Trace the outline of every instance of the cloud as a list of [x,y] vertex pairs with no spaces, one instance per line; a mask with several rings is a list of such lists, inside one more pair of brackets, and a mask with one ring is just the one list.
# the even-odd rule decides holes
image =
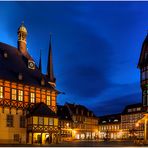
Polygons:
[[99,104],[95,104],[97,105],[91,108],[98,116],[107,114],[120,113],[122,112],[126,105],[134,104],[137,103],[141,102],[141,93],[133,93],[135,94],[131,94],[120,97],[115,98],[103,101],[102,99],[102,102]]
[[[89,98],[90,97],[94,97],[110,85],[108,81],[107,80],[108,71],[111,67],[112,62],[110,60],[112,53],[108,50],[112,48],[108,42],[102,37],[95,34],[90,30],[86,30],[83,26],[79,26],[80,32],[78,37],[75,40],[72,35],[68,41],[69,45],[70,45],[74,46],[68,50],[68,46],[64,48],[66,49],[61,52],[63,66],[61,64],[62,70],[59,75],[60,78],[60,75],[64,78],[60,80],[60,84],[61,82],[63,87],[68,94],[72,93],[76,96]],[[75,34],[77,33],[76,29],[73,30],[73,35],[76,36]]]
[[[43,68],[43,72],[46,73],[47,56],[49,41],[49,33],[52,32],[53,36],[52,42],[53,52],[53,59],[55,75],[57,79],[57,89],[66,93],[66,95],[61,97],[63,99],[58,99],[59,102],[64,102],[68,100],[73,102],[77,102],[86,105],[90,107],[94,106],[96,113],[107,113],[119,111],[122,106],[127,103],[131,103],[139,98],[140,85],[139,78],[139,72],[136,68],[141,48],[141,43],[145,34],[146,26],[148,26],[148,21],[147,17],[148,9],[147,10],[148,2],[141,3],[139,2],[93,2],[0,2],[0,17],[2,21],[0,25],[0,37],[3,42],[17,44],[17,29],[23,19],[29,32],[28,36],[27,45],[32,56],[36,59],[38,59],[40,49],[42,49]],[[131,97],[135,97],[135,99],[130,99]]]

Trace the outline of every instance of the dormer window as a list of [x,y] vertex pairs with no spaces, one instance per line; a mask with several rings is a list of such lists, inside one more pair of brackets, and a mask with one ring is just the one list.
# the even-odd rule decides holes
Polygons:
[[76,108],[76,114],[78,114],[78,108]]
[[41,80],[41,85],[44,86],[45,85],[45,81],[43,77]]
[[24,79],[23,78],[23,77],[22,73],[19,73],[18,78],[20,80]]
[[28,60],[28,67],[29,69],[33,69],[34,71],[35,67],[35,62],[32,60]]
[[7,52],[4,52],[4,58],[8,58],[8,56]]
[[81,115],[83,115],[83,110],[81,110]]
[[89,116],[89,112],[87,112],[87,116]]
[[114,122],[118,122],[118,119],[115,119]]
[[132,112],[132,109],[128,109],[128,112]]

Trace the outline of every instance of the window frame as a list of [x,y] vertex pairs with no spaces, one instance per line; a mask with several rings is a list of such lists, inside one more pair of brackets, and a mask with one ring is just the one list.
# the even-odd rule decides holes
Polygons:
[[4,96],[4,87],[2,86],[0,86],[0,98],[1,100]]
[[[24,97],[23,90],[18,90],[18,101],[23,101],[24,99]],[[19,95],[19,92],[22,92],[22,94],[20,93]],[[21,100],[19,99],[22,98]]]
[[10,114],[8,115],[7,116],[6,123],[7,125],[5,126],[9,127],[13,127],[14,121],[14,116]]
[[[17,89],[13,88],[11,90],[11,98],[12,100],[17,100],[17,94]],[[15,90],[15,94],[13,94],[13,90]],[[15,96],[16,98],[14,99],[13,96]]]
[[26,126],[26,117],[24,116],[20,116],[20,128],[25,128]]
[[[35,103],[35,92],[30,92],[30,103]],[[32,94],[34,94],[34,98],[33,99]],[[31,101],[34,100],[33,102]]]
[[[51,106],[51,97],[52,96],[48,95],[46,97],[46,104],[49,106]],[[48,99],[48,97],[49,97],[49,98]],[[48,105],[48,103],[49,103],[49,104]]]

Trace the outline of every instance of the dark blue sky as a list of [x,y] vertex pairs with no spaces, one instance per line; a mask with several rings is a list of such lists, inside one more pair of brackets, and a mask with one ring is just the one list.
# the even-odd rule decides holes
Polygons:
[[137,65],[141,49],[142,43],[147,33],[148,27],[148,2],[0,2],[0,41],[17,47],[17,29],[23,20],[28,30],[27,46],[29,51],[38,65],[40,48],[42,51],[43,69],[43,73],[46,73],[47,53],[48,51],[50,31],[52,34],[53,62],[55,75],[57,79],[57,89],[66,93],[65,95],[59,95],[57,100],[59,104],[63,104],[67,101],[73,103],[82,104],[88,107],[95,112],[96,115],[101,115],[121,112],[126,104],[136,103],[141,101],[141,94],[139,77],[140,77]]

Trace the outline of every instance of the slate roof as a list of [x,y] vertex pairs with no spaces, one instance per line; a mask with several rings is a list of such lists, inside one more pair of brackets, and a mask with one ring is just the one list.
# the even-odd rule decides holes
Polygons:
[[94,113],[84,106],[82,105],[73,104],[67,103],[65,105],[69,107],[67,108],[69,108],[71,113],[73,114],[77,114],[77,109],[78,111],[78,115],[82,115],[81,111],[83,110],[83,116],[88,116],[87,114],[89,111],[89,116],[91,117],[96,117]]
[[[38,67],[36,66],[35,70],[29,69],[28,66],[28,59],[21,54],[18,49],[7,44],[0,42],[0,79],[3,79],[8,80],[14,82],[18,82],[24,84],[25,84],[42,87],[47,87],[51,89],[55,89],[48,83],[49,78],[45,75],[41,73]],[[41,86],[41,81],[42,77],[45,81],[45,85],[43,86]],[[19,72],[20,73],[21,73],[23,77],[23,79],[21,80],[18,79]],[[7,57],[4,57],[4,53],[8,54],[7,55]]]
[[[142,112],[142,103],[138,103],[136,104],[131,104],[126,106],[123,111],[122,114],[131,114],[135,113]],[[132,109],[137,108],[140,107],[141,107],[141,110],[140,111],[136,111],[128,112],[128,109]]]
[[67,107],[66,106],[58,105],[57,106],[57,115],[59,119],[64,120],[71,120],[72,122],[72,119],[69,111]]
[[107,115],[98,117],[99,123],[100,124],[116,124],[121,122],[121,114],[110,114],[112,115]]
[[45,103],[41,102],[39,103],[37,103],[33,106],[27,109],[27,113],[28,111],[27,115],[28,117],[31,116],[41,116],[44,117],[42,116],[51,117],[57,117],[57,114],[56,116],[55,112],[52,111]]

